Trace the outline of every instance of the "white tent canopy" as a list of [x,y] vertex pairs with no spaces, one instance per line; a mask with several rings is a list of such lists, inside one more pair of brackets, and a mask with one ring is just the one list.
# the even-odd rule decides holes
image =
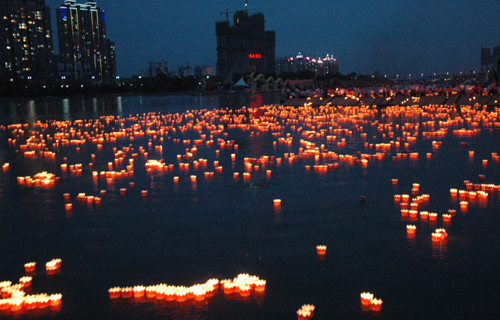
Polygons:
[[245,82],[243,76],[242,76],[240,80],[232,86],[233,88],[236,87],[248,87],[248,86]]

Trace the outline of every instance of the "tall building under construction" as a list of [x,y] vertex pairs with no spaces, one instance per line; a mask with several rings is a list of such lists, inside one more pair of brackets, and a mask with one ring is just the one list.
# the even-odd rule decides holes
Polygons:
[[226,12],[226,21],[222,21],[216,22],[217,50],[217,75],[224,77],[227,81],[232,82],[233,75],[240,76],[243,74],[255,71],[259,73],[270,74],[275,74],[275,50],[276,42],[275,31],[266,31],[264,15],[260,13],[249,15],[247,9],[234,12],[232,27],[230,24],[228,14]]

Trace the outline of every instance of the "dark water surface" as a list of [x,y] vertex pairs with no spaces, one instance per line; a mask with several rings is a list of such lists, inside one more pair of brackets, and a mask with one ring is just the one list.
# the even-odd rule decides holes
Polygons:
[[[78,154],[74,145],[60,148],[55,161],[38,158],[26,159],[8,144],[9,130],[0,131],[0,164],[10,163],[10,171],[0,173],[0,279],[15,282],[24,274],[23,263],[37,261],[37,267],[32,286],[32,293],[63,293],[62,310],[0,316],[9,319],[297,319],[296,312],[304,303],[316,305],[314,319],[425,319],[500,319],[500,236],[499,193],[490,193],[487,203],[471,202],[467,213],[460,210],[459,201],[450,199],[450,188],[464,189],[463,180],[479,183],[479,175],[485,175],[485,183],[500,184],[499,162],[492,161],[491,152],[500,152],[500,130],[485,128],[478,135],[467,137],[448,135],[427,139],[420,134],[407,152],[419,152],[418,160],[391,160],[404,147],[389,150],[384,160],[368,162],[367,167],[340,162],[338,170],[321,173],[305,170],[305,165],[315,165],[314,158],[290,163],[284,159],[282,165],[252,172],[251,181],[243,181],[244,158],[267,155],[283,158],[286,152],[298,154],[302,135],[284,124],[284,132],[294,137],[292,146],[272,145],[277,139],[267,132],[224,129],[229,135],[213,137],[236,141],[240,149],[224,149],[216,156],[217,143],[210,147],[200,145],[194,159],[208,159],[207,169],[195,170],[191,162],[189,173],[179,172],[177,156],[192,146],[181,143],[183,139],[197,139],[196,132],[169,134],[173,139],[181,139],[180,145],[165,137],[162,155],[148,145],[149,136],[104,143],[100,152],[94,144],[83,144]],[[164,114],[204,109],[231,108],[277,103],[275,95],[230,96],[134,96],[0,101],[1,125],[56,120],[96,119],[105,115],[126,116],[154,112]],[[218,293],[201,303],[161,303],[129,300],[109,301],[108,288],[116,286],[154,285],[162,283],[187,286],[213,279],[235,278],[240,272],[255,275],[267,281],[265,294],[243,299]],[[113,161],[113,146],[122,149],[131,143],[138,153],[140,145],[149,152],[149,159],[164,159],[166,164],[176,164],[174,172],[147,175],[142,156],[135,161],[134,177],[118,180],[110,186],[103,180],[93,180],[90,172],[107,170],[108,162]],[[421,209],[441,215],[451,209],[457,209],[457,216],[447,227],[448,237],[446,242],[436,244],[431,241],[431,233],[443,224],[440,216],[436,223],[402,220],[399,207],[393,200],[394,194],[411,194],[412,183],[420,183],[420,194],[430,194],[430,202]],[[364,140],[356,130],[351,136],[337,135],[337,139],[346,138],[345,148],[322,138],[307,139],[339,154],[376,153],[364,147]],[[40,171],[55,173],[62,181],[51,188],[28,188],[17,185],[17,176],[31,176]],[[367,290],[384,301],[381,315],[361,311],[359,294]],[[108,190],[100,206],[76,202],[78,192],[97,196],[102,189]],[[70,177],[60,172],[64,156],[70,164],[82,163],[83,176]],[[61,273],[47,277],[43,264],[54,258],[62,258]],[[363,127],[369,143],[388,142],[367,122]],[[203,171],[214,171],[214,159],[219,161],[224,170],[210,181],[204,178]],[[69,215],[64,208],[63,193],[70,193],[74,211]],[[416,238],[406,238],[406,224],[416,224]],[[321,244],[328,246],[324,259],[317,258],[316,247]],[[279,214],[272,206],[275,198],[283,199]],[[128,187],[130,181],[136,184],[123,197],[118,189]],[[403,122],[421,122],[420,117],[398,119]],[[92,153],[97,155],[93,170],[88,168]],[[439,149],[432,149],[432,140],[443,141]],[[148,198],[141,198],[140,190],[148,190]],[[239,181],[233,180],[233,172],[240,172]],[[198,175],[194,186],[188,176]],[[390,184],[393,178],[399,179],[397,187]],[[267,169],[273,170],[271,178],[265,177]],[[179,184],[174,184],[173,176],[180,176]],[[488,165],[483,167],[481,159],[489,159]],[[352,128],[352,124],[342,123],[343,128]],[[469,150],[475,150],[474,158],[469,157]],[[365,203],[359,201],[360,194],[366,197]],[[231,161],[231,153],[236,153],[236,161]]]

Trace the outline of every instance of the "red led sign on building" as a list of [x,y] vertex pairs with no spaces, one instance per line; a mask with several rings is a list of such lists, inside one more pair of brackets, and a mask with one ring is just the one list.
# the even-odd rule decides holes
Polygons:
[[250,53],[249,56],[250,59],[261,59],[261,54],[257,53]]

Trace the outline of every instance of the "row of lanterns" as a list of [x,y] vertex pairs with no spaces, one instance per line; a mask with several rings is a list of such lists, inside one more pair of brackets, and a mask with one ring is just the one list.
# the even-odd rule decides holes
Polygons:
[[206,282],[201,284],[196,284],[189,287],[183,286],[178,286],[162,284],[148,286],[120,287],[113,287],[108,290],[110,299],[146,299],[149,301],[161,300],[183,302],[192,299],[195,301],[201,301],[214,295],[219,290],[219,286],[226,295],[237,294],[243,297],[248,297],[252,293],[264,294],[266,286],[266,281],[256,276],[245,274],[240,274],[233,279],[224,279],[219,281],[218,279],[210,279]]
[[[14,284],[10,281],[0,281],[0,314],[17,316],[34,312],[40,312],[59,311],[61,308],[62,298],[62,294],[58,293],[52,294],[40,293],[42,294],[27,294],[26,291],[31,291],[31,287],[33,278],[32,276],[35,272],[36,262],[31,262],[24,265],[25,271],[27,275],[20,278],[18,284]],[[59,259],[54,259],[46,263],[47,274],[50,274],[51,270],[60,268],[61,260]]]

